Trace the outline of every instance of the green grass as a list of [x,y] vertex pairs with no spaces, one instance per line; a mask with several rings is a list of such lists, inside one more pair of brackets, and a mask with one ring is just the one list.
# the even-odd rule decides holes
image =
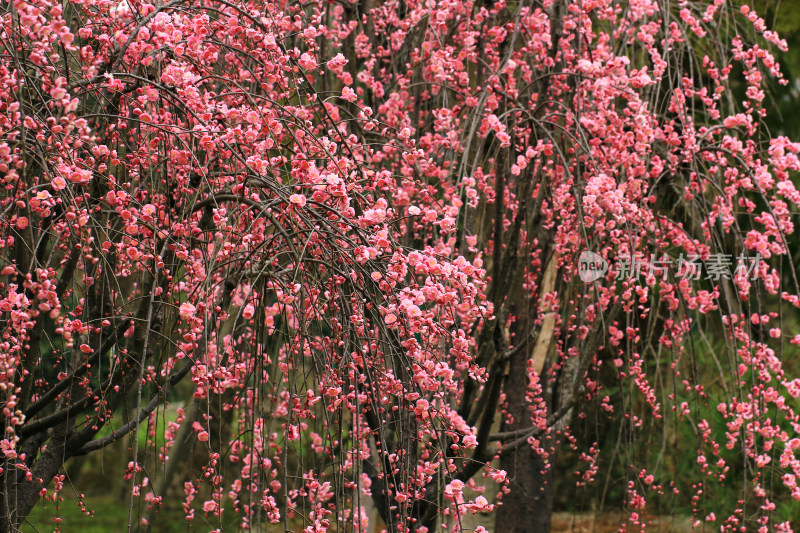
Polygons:
[[78,531],[85,533],[106,533],[127,531],[128,517],[128,506],[122,502],[113,500],[108,497],[96,498],[88,498],[86,503],[88,508],[94,511],[94,515],[90,517],[84,516],[77,504],[77,500],[73,494],[68,494],[58,506],[53,502],[40,502],[31,512],[26,523],[20,528],[24,532],[37,532],[53,531],[56,526],[55,517],[61,517],[60,529],[65,532]]
[[[34,508],[20,529],[23,533],[52,532],[56,527],[55,517],[61,518],[60,531],[67,533],[79,532],[84,533],[112,533],[127,532],[129,519],[130,493],[128,488],[123,495],[107,486],[104,492],[97,487],[83,499],[87,509],[94,512],[91,516],[86,516],[79,507],[77,495],[73,489],[65,485],[62,495],[63,500],[57,503],[50,501],[40,501]],[[240,519],[233,510],[231,501],[223,501],[224,510],[221,525],[218,517],[206,517],[201,509],[203,497],[194,500],[195,518],[191,523],[186,521],[183,506],[183,497],[167,499],[155,518],[151,532],[156,533],[168,533],[207,532],[220,528],[224,533],[242,531],[239,527]],[[147,506],[136,507],[143,498],[136,498],[132,522],[132,531],[144,532],[145,528],[137,529],[141,518],[147,516]],[[285,531],[283,524],[263,524],[261,529],[253,530],[276,533]],[[302,520],[295,518],[289,521],[289,531],[300,531],[303,527]]]
[[[61,517],[60,530],[66,533],[78,531],[82,533],[108,533],[127,532],[129,517],[129,500],[125,498],[117,498],[107,495],[86,496],[85,502],[88,509],[95,512],[90,517],[82,513],[77,503],[77,498],[71,490],[64,490],[64,499],[58,506],[53,502],[39,502],[21,528],[22,533],[45,532],[52,532],[56,526],[55,517]],[[220,527],[218,522],[214,523],[207,522],[201,510],[195,510],[195,520],[191,523],[186,521],[179,501],[175,501],[159,512],[152,529],[153,533],[173,533],[193,531],[201,531],[206,532]],[[223,531],[239,531],[236,518],[232,512],[224,514]],[[141,509],[140,516],[134,507],[134,516],[132,522],[132,530],[137,532],[137,526],[141,515],[146,515],[146,508]]]

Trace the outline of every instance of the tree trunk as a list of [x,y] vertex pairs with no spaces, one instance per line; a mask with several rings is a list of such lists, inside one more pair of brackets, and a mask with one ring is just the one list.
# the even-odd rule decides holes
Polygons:
[[[495,530],[505,533],[546,533],[550,532],[553,501],[553,467],[547,467],[541,456],[533,451],[529,446],[523,446],[500,460],[500,467],[510,474],[510,493],[503,496],[502,505],[498,508]],[[551,454],[548,462],[554,458]]]
[[[31,476],[30,480],[21,475],[21,471],[15,468],[4,469],[4,475],[0,480],[4,489],[0,502],[0,533],[16,532],[38,501],[40,497],[40,491],[48,486],[63,464],[66,438],[65,433],[66,424],[62,424],[55,432],[46,449],[30,470]],[[7,461],[4,466],[8,465]]]
[[[552,466],[555,456],[555,446],[548,445],[548,441],[543,441],[545,446],[553,449],[546,461],[528,445],[522,445],[512,452],[500,458],[500,468],[508,473],[510,493],[503,495],[502,503],[497,512],[495,530],[505,533],[546,533],[550,531],[553,500],[553,470]],[[528,352],[520,349],[512,358],[510,365],[511,370],[506,378],[506,393],[507,411],[514,418],[512,423],[504,423],[502,431],[514,431],[532,426],[526,395],[528,383],[528,372],[522,371],[528,365]]]
[[[553,465],[556,455],[557,446],[552,437],[542,436],[540,447],[549,451],[546,459],[526,443],[500,458],[500,468],[507,472],[511,491],[503,497],[502,503],[497,512],[495,530],[507,533],[546,533],[550,531],[553,500]],[[556,288],[558,258],[554,256],[547,261],[540,283],[538,302],[533,306],[523,298],[516,306],[516,310],[522,310],[521,317],[511,325],[512,342],[522,345],[511,356],[504,384],[507,417],[502,420],[502,432],[533,428],[527,395],[531,371],[543,377],[552,345],[555,323],[555,315],[552,309],[546,311],[532,349],[528,349],[532,315],[538,315],[542,310],[543,296]],[[553,411],[552,395],[545,393],[545,399],[549,413]],[[542,257],[548,255],[543,250]]]

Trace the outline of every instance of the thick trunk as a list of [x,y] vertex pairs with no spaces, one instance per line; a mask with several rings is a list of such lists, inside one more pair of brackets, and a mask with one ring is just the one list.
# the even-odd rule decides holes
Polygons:
[[38,501],[42,489],[48,486],[63,464],[66,436],[65,438],[63,425],[57,433],[53,435],[46,449],[32,467],[30,481],[17,468],[10,468],[6,470],[1,478],[4,490],[0,502],[0,532],[16,532]]
[[553,468],[546,466],[540,455],[536,453],[528,446],[518,448],[516,452],[501,458],[500,467],[510,473],[510,484],[511,492],[503,497],[503,505],[498,508],[495,530],[505,533],[546,533],[550,532],[553,501]]
[[[536,452],[526,443],[500,458],[500,468],[508,473],[511,492],[505,495],[497,513],[495,530],[507,533],[548,533],[550,529],[553,501],[553,472],[557,446],[553,438],[542,435],[539,447],[548,451],[547,458]],[[519,319],[511,325],[512,341],[522,348],[513,352],[504,384],[508,418],[503,420],[502,432],[524,430],[532,427],[530,403],[527,397],[531,371],[543,377],[551,349],[555,324],[555,314],[551,309],[545,313],[535,341],[531,342],[528,333],[532,327],[530,317],[544,310],[542,297],[556,288],[558,258],[550,256],[540,282],[538,304],[534,312],[524,300],[516,305],[523,310]],[[549,411],[553,412],[552,395],[546,393],[544,398]]]
[[[507,472],[511,491],[503,497],[502,503],[497,512],[495,530],[505,533],[548,533],[550,529],[553,499],[553,468],[549,466],[554,461],[554,452],[549,455],[547,462],[528,445],[522,445],[512,452],[500,458],[500,468]],[[512,358],[510,365],[511,370],[506,378],[505,388],[508,413],[513,417],[512,423],[504,423],[503,431],[513,431],[531,427],[529,404],[526,400],[528,381],[528,372],[521,370],[527,368],[529,352],[520,349]],[[547,440],[542,442],[547,447]]]

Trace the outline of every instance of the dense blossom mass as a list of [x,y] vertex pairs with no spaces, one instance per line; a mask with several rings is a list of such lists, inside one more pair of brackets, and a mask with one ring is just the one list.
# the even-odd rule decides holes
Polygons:
[[[552,506],[553,469],[565,449],[580,459],[568,483],[591,486],[618,462],[623,528],[645,524],[649,505],[681,498],[691,502],[694,523],[726,531],[791,531],[791,519],[779,506],[800,498],[799,381],[784,364],[800,339],[788,325],[800,298],[789,250],[800,195],[790,176],[800,169],[800,145],[764,129],[767,83],[783,80],[774,53],[787,46],[744,2],[628,0],[352,0],[288,2],[284,0],[7,0],[0,8],[0,400],[4,432],[0,437],[0,531],[17,530],[38,501],[66,499],[64,467],[72,459],[115,446],[125,450],[133,527],[155,521],[169,491],[182,497],[186,520],[213,531],[233,512],[241,528],[277,522],[305,532],[364,531],[380,522],[389,531],[463,530],[472,515],[491,513],[512,532],[524,509]],[[635,442],[671,427],[686,427],[694,439],[662,444],[692,463],[693,479],[675,476],[675,460],[646,454]],[[588,249],[600,263],[636,258],[636,276],[608,268],[587,284],[579,275],[579,256]],[[740,499],[729,509],[704,496],[716,486],[735,486]],[[584,429],[590,425],[619,428],[621,453]],[[177,465],[188,448],[203,459],[186,476]],[[706,275],[721,253],[730,258],[728,273]],[[668,255],[693,261],[660,263]]]

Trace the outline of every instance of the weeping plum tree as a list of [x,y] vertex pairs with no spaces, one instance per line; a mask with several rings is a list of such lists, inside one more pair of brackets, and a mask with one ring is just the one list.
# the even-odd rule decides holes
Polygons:
[[[57,499],[65,481],[63,466],[70,458],[97,452],[132,432],[165,435],[161,449],[129,438],[131,461],[123,475],[131,487],[131,515],[140,516],[140,502],[156,509],[163,500],[171,450],[179,434],[205,447],[207,463],[198,478],[181,480],[188,521],[202,512],[212,524],[227,506],[242,515],[242,527],[297,516],[318,528],[358,519],[365,459],[357,443],[365,442],[366,416],[375,417],[385,400],[420,386],[444,399],[457,395],[456,373],[473,370],[466,331],[455,325],[474,323],[480,313],[481,270],[466,261],[451,261],[431,247],[413,253],[400,246],[391,224],[396,216],[359,139],[343,130],[334,105],[307,88],[315,81],[317,31],[302,6],[177,1],[160,5],[120,3],[13,3],[3,7],[3,255],[2,346],[4,423],[0,531],[16,530],[40,498]],[[158,417],[171,393],[185,380],[193,384],[191,417],[181,410],[177,422]],[[455,359],[422,383],[410,380],[410,357],[433,362],[442,352]],[[466,425],[446,408],[434,417],[445,431],[468,433]],[[412,269],[417,263],[432,270],[426,277]],[[365,128],[377,123],[362,113]]]
[[[150,526],[171,486],[183,492],[186,520],[214,529],[233,513],[243,529],[270,522],[307,531],[365,531],[383,523],[389,531],[461,530],[467,515],[495,512],[499,531],[548,531],[556,480],[620,487],[621,524],[644,525],[647,511],[668,498],[690,500],[695,523],[730,531],[792,531],[782,503],[800,498],[796,400],[800,385],[783,361],[800,341],[790,328],[800,302],[790,251],[800,195],[792,182],[800,145],[765,131],[766,87],[782,78],[772,51],[786,46],[747,5],[729,1],[601,0],[251,1],[13,0],[2,4],[0,62],[0,237],[0,401],[3,405],[0,531],[16,531],[38,501],[63,498],[68,461],[121,443],[131,462],[121,475],[131,488],[129,529]],[[692,479],[676,475],[675,460],[642,452],[641,442],[654,434],[675,435],[681,427],[695,435],[667,446],[695,465]],[[620,431],[615,451],[580,429],[590,419]],[[176,479],[187,441],[205,457],[200,471]],[[739,496],[732,506],[706,496],[718,485],[732,486]],[[557,467],[565,450],[580,457],[577,479]],[[174,421],[163,415],[183,389],[190,393]]]

